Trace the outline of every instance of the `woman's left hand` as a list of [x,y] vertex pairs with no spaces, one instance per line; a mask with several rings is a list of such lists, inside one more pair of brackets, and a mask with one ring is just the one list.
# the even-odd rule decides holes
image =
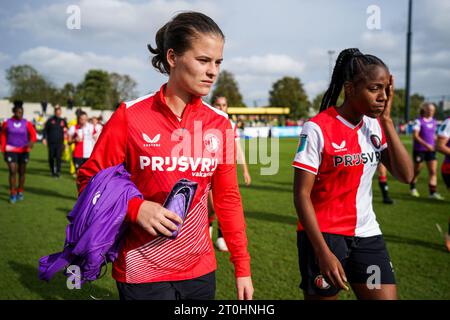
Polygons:
[[249,276],[247,277],[240,277],[236,278],[236,285],[238,296],[238,300],[252,300],[253,298],[253,294],[254,290],[251,277]]
[[391,112],[394,96],[394,78],[391,74],[388,87],[386,91],[387,91],[387,99],[383,113],[380,116],[381,120],[391,120]]
[[249,186],[251,183],[251,177],[249,173],[247,172],[245,172],[244,175],[244,181],[246,186]]

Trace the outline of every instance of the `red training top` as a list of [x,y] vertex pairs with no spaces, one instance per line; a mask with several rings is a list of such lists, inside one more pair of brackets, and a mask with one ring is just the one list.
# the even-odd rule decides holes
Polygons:
[[[167,105],[163,94],[165,85],[158,92],[121,105],[104,127],[90,158],[80,169],[78,177],[81,192],[93,175],[103,169],[123,162],[131,175],[131,179],[142,193],[145,199],[162,204],[173,186],[179,179],[186,178],[199,184],[189,212],[178,237],[174,241],[163,236],[153,237],[136,223],[131,224],[125,238],[118,258],[113,265],[113,276],[118,282],[139,283],[184,280],[199,277],[215,270],[216,264],[214,249],[209,234],[207,198],[209,190],[213,192],[215,210],[234,264],[236,277],[250,276],[250,257],[248,252],[243,211],[236,173],[234,132],[226,114],[204,103],[200,97],[195,97],[186,106],[180,120]],[[136,198],[129,201],[127,217],[131,222],[135,222],[142,200]]]

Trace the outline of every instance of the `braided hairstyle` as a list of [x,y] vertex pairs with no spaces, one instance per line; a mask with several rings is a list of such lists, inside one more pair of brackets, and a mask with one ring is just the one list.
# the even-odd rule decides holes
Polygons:
[[170,67],[167,58],[167,51],[172,48],[176,54],[180,55],[191,48],[192,40],[198,38],[199,34],[212,34],[217,35],[224,40],[225,39],[224,35],[219,27],[211,18],[204,14],[197,12],[183,12],[174,17],[171,21],[167,22],[164,26],[159,29],[155,38],[156,46],[154,49],[149,43],[147,46],[150,52],[154,55],[152,59],[152,65],[160,72],[164,74],[170,74]]
[[321,102],[320,111],[326,110],[328,107],[337,105],[336,104],[345,82],[349,81],[355,83],[365,79],[370,69],[374,66],[380,66],[386,68],[387,71],[388,68],[383,61],[375,56],[361,53],[358,48],[351,48],[341,51],[336,61],[329,87],[325,93]]
[[13,105],[12,112],[14,113],[18,110],[20,109],[23,110],[23,101],[21,100],[14,100]]

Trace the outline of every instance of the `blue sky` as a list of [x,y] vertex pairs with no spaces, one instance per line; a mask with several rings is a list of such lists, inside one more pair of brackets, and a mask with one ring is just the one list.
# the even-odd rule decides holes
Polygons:
[[[140,95],[159,89],[160,85],[166,78],[152,69],[146,44],[153,43],[157,29],[178,12],[186,10],[201,11],[211,16],[224,31],[226,39],[223,68],[234,73],[246,103],[250,106],[267,104],[269,90],[275,81],[284,76],[295,76],[301,78],[310,99],[327,88],[329,72],[328,50],[335,50],[334,60],[339,51],[348,47],[358,47],[363,52],[377,55],[387,63],[395,77],[397,87],[403,87],[405,75],[407,0],[367,0],[240,0],[195,1],[181,0],[172,1],[166,0],[132,1],[106,0],[43,1],[2,1],[0,9],[0,96],[7,96],[9,88],[4,77],[4,70],[12,65],[29,63],[59,87],[66,82],[78,83],[88,69],[97,68],[128,74],[138,82],[138,91]],[[428,97],[450,95],[450,0],[414,0],[413,28],[412,90]],[[81,30],[69,30],[66,26],[67,6],[77,4],[81,11]],[[380,7],[380,30],[371,30],[366,26],[369,15],[366,10],[371,4]]]

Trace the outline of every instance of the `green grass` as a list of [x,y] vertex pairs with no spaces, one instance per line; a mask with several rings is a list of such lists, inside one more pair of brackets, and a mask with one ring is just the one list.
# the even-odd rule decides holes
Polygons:
[[[65,236],[66,217],[76,200],[76,189],[73,178],[67,174],[68,168],[66,163],[63,168],[65,174],[57,181],[49,176],[45,147],[39,144],[33,150],[28,170],[24,201],[13,206],[8,203],[7,171],[5,162],[0,168],[0,268],[2,275],[0,282],[0,299],[90,299],[89,294],[106,299],[118,299],[115,283],[110,274],[110,264],[107,276],[80,290],[67,290],[65,277],[59,274],[48,284],[37,279],[38,257],[62,250]],[[251,187],[244,187],[240,172],[239,178],[245,211],[249,249],[252,259],[252,272],[256,299],[302,299],[302,294],[298,287],[300,280],[296,242],[296,215],[292,198],[292,181],[293,171],[291,164],[297,144],[297,139],[280,140],[280,166],[278,174],[271,176],[260,176],[260,165],[250,165],[253,182]],[[389,184],[391,194],[395,201],[395,206],[383,205],[376,180],[374,180],[374,208],[383,231],[395,270],[398,286],[398,291],[400,299],[450,299],[450,254],[446,252],[442,237],[436,229],[437,222],[445,232],[450,214],[450,195],[446,192],[440,176],[438,191],[446,196],[446,201],[436,202],[426,198],[414,199],[409,196],[409,187],[390,179]],[[232,267],[229,261],[229,253],[216,252],[218,262],[216,298],[221,299],[232,299],[236,297]],[[418,185],[419,192],[423,195],[427,194],[426,172],[422,172]],[[342,292],[341,299],[355,299],[352,293]],[[409,138],[403,141],[410,147]]]

